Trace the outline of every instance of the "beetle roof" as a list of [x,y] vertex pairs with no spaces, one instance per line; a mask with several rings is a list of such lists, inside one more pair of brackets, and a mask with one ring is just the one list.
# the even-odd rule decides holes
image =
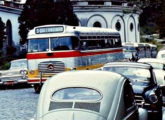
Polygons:
[[[85,71],[74,71],[61,73],[49,79],[48,83],[50,86],[49,90],[50,89],[55,89],[71,86],[87,86],[85,87],[89,86],[94,87],[96,86],[100,88],[106,86],[100,86],[100,82],[104,84],[105,83],[109,84],[107,83],[115,84],[122,81],[122,79],[121,81],[122,76],[116,73],[111,72],[99,71],[92,71],[89,70]],[[56,86],[52,87],[50,87],[54,84]],[[95,83],[95,85],[94,85],[90,83]]]

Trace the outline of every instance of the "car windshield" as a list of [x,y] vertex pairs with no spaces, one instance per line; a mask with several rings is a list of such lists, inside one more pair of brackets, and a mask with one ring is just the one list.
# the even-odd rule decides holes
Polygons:
[[22,60],[20,61],[11,61],[11,64],[10,69],[23,68],[27,68],[27,60]]
[[154,69],[164,69],[164,64],[163,63],[159,63],[149,62],[147,63],[151,64]]
[[149,82],[149,81],[151,77],[150,71],[147,69],[135,67],[130,67],[126,66],[125,68],[125,66],[121,67],[116,66],[114,67],[104,67],[103,70],[108,71],[116,72],[125,76],[131,79],[132,80],[136,80],[138,82]]
[[83,100],[88,101],[92,101],[90,100],[94,101],[93,100],[95,101],[101,99],[101,94],[97,91],[93,89],[87,88],[64,88],[66,89],[61,89],[57,91],[52,95],[52,99],[56,101],[60,101],[63,100],[61,101],[69,100],[73,101],[78,100],[85,101]]
[[161,58],[165,58],[165,54],[160,55],[163,57]]

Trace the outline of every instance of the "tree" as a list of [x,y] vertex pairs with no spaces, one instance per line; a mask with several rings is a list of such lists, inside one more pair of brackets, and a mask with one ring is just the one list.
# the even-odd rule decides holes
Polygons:
[[19,28],[19,33],[21,37],[20,43],[23,44],[27,42],[27,35],[28,31],[32,29],[36,26],[50,24],[60,24],[73,25],[77,26],[78,25],[78,21],[77,16],[73,13],[73,9],[71,4],[69,0],[56,0],[56,2],[53,1],[55,0],[27,0],[24,6],[24,8],[18,20],[19,20],[20,25]]
[[160,38],[161,38],[165,37],[165,21],[164,23],[165,19],[165,4],[164,0],[126,0],[129,2],[133,4],[135,4],[143,10],[142,14],[140,16],[140,24],[143,29],[142,29],[145,35],[146,34],[151,34],[157,32],[160,34]]
[[3,41],[5,37],[5,25],[2,20],[0,16],[0,51],[3,47]]
[[156,21],[158,25],[159,32],[160,38],[165,38],[165,4],[164,0],[160,0],[160,5],[159,9],[160,7],[159,11],[159,15],[157,21]]

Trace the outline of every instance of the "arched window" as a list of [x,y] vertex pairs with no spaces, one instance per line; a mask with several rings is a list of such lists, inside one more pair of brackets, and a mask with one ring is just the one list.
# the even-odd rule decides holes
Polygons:
[[130,25],[130,31],[133,31],[134,27],[132,22]]
[[6,24],[6,28],[7,42],[8,46],[12,46],[12,28],[11,21],[9,19]]
[[121,25],[119,21],[115,24],[115,27],[118,32],[119,31],[121,30]]
[[100,21],[99,23],[98,21],[94,23],[93,26],[94,27],[102,27]]

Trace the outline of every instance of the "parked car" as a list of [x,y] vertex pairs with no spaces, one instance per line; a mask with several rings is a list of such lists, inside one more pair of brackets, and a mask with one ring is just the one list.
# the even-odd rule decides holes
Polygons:
[[158,50],[157,57],[158,58],[165,59],[165,50],[160,50],[159,52]]
[[104,65],[101,69],[101,70],[115,72],[123,75],[129,78],[132,84],[134,93],[135,93],[135,98],[138,105],[143,108],[147,109],[150,115],[158,116],[154,118],[156,118],[161,120],[162,118],[162,103],[163,105],[162,98],[162,90],[160,86],[157,83],[153,69],[151,65],[142,63],[128,62],[112,62]]
[[147,116],[147,112],[143,109],[139,109],[139,110],[134,98],[134,94],[132,88],[128,79],[119,74],[111,72],[101,71],[95,71],[88,70],[84,71],[73,71],[60,73],[54,76],[45,82],[41,90],[38,103],[37,112],[35,116],[35,120],[83,120],[87,119],[92,120],[121,120],[125,119],[130,120],[137,120],[141,119],[146,120]]
[[0,70],[0,84],[3,85],[9,85],[22,84],[27,83],[27,60],[25,59],[19,59],[17,60],[12,60],[10,63],[10,68],[7,70]]
[[157,83],[160,85],[158,86],[162,86],[163,97],[164,95],[165,97],[165,87],[164,89],[165,83],[165,60],[164,59],[152,58],[142,58],[138,60],[138,62],[145,63],[147,63],[151,65],[155,70],[154,71]]
[[160,69],[165,71],[165,60],[164,59],[152,58],[142,58],[137,61],[143,63],[147,63],[151,65],[153,65],[151,66],[155,69]]

